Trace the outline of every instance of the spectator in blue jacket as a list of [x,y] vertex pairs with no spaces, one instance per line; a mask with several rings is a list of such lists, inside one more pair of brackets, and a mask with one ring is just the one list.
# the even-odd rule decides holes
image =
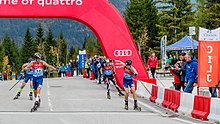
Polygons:
[[60,69],[61,73],[61,77],[66,77],[66,72],[67,68],[63,63]]
[[184,92],[191,93],[192,93],[194,86],[198,85],[197,84],[198,70],[198,63],[196,59],[194,59],[193,55],[189,53],[188,52],[185,56],[186,64],[186,81],[185,79],[186,83],[185,84],[186,86],[184,90]]

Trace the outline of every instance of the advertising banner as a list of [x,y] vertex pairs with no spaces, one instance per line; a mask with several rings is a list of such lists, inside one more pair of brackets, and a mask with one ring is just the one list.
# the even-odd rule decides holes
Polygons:
[[167,35],[166,35],[162,37],[161,40],[161,47],[160,45],[161,50],[161,54],[162,62],[161,60],[162,70],[165,70],[166,62],[166,47]]
[[220,49],[219,51],[220,45],[220,28],[214,30],[210,30],[202,28],[200,28],[199,33],[199,44],[198,67],[198,86],[201,87],[215,87],[218,82],[220,75],[219,77],[220,63],[219,64],[220,57]]
[[86,50],[82,50],[84,51],[79,51],[79,69],[84,69],[85,68],[86,54]]

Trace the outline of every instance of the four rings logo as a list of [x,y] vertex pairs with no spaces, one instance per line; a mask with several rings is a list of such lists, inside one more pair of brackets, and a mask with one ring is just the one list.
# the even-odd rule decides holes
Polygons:
[[126,49],[122,50],[115,50],[114,53],[115,58],[116,57],[120,57],[131,56],[132,55],[132,51],[129,49]]

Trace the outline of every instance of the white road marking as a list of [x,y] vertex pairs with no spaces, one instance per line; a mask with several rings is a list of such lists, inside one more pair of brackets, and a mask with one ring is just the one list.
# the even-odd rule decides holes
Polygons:
[[46,79],[47,87],[48,100],[48,104],[50,111],[53,111],[53,108],[52,103],[50,97],[51,96],[49,83],[48,79]]
[[95,99],[60,99],[62,102],[63,100],[70,101],[98,101],[96,100],[101,101],[106,101],[108,99],[105,98],[101,99],[97,99],[93,98]]
[[77,112],[72,111],[68,112],[69,111],[65,112],[55,112],[57,111],[50,112],[39,111],[35,112],[32,112],[34,113],[28,112],[0,112],[0,115],[126,115],[141,116],[157,116],[159,115],[155,113],[141,112],[130,112],[126,111],[122,112],[121,111],[111,112],[105,111],[107,112],[97,112],[93,111],[89,112],[83,111],[75,111]]
[[181,121],[182,122],[190,124],[199,124],[194,122],[189,121],[179,118],[173,118],[173,120]]
[[[156,113],[160,113],[158,114],[162,115],[166,114],[154,108],[147,104],[140,101],[138,101],[138,103],[145,107],[146,107]],[[177,120],[185,123],[192,124],[197,124],[194,122],[190,121],[179,118],[174,118],[172,119]],[[131,97],[127,98],[131,101],[133,101],[133,98],[129,98]]]

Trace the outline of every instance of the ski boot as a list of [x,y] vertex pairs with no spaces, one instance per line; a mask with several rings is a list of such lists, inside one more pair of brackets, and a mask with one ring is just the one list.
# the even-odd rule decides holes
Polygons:
[[134,110],[139,111],[141,111],[141,107],[135,106],[134,105]]
[[128,110],[128,105],[125,104],[124,109],[127,110]]
[[124,93],[120,92],[117,94],[120,96],[124,96]]
[[128,108],[128,101],[125,100],[125,104],[124,109],[127,110],[128,110],[129,106]]
[[20,96],[20,92],[16,93],[18,94],[12,99],[14,100],[18,99]]
[[108,91],[107,94],[107,99],[111,99],[110,93]]
[[31,101],[32,99],[33,101],[33,93],[31,91],[29,95]]
[[39,101],[35,101],[33,108],[31,108],[31,112],[35,112],[39,107],[40,105]]

